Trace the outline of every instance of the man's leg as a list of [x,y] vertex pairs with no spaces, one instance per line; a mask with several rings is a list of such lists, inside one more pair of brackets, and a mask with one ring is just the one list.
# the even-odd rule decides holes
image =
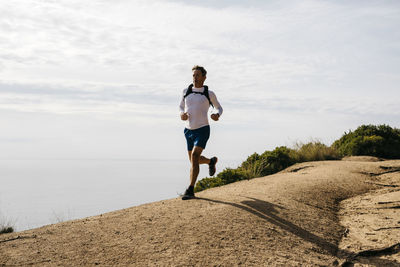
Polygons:
[[[198,146],[194,146],[190,159],[191,159],[190,179],[190,186],[194,186],[196,182],[199,172],[199,166],[201,159],[201,154],[203,150],[204,149]],[[202,162],[207,161],[207,158],[203,157]]]
[[[201,155],[200,154],[199,164],[208,164],[209,166],[209,175],[212,176],[215,174],[216,168],[215,166],[218,160],[218,158],[217,157],[207,158]],[[192,163],[192,159],[191,161],[193,151],[191,149],[189,152],[188,150],[188,155],[190,163]]]
[[215,157],[209,159],[201,155],[203,148],[198,146],[194,146],[193,150],[188,151],[189,160],[191,164],[190,175],[190,186],[185,192],[182,198],[184,200],[190,199],[194,198],[194,188],[199,172],[199,165],[202,164],[207,164],[209,165],[209,169],[213,168],[214,170],[212,173],[213,174],[215,173],[215,165],[218,159]]
[[183,200],[191,199],[194,198],[194,186],[196,182],[199,172],[199,164],[208,162],[211,161],[206,158],[201,156],[201,154],[203,150],[203,148],[196,146],[194,146],[193,150],[189,150],[188,153],[189,159],[191,164],[190,173],[190,185],[182,197]]
[[[205,157],[201,155],[200,157],[199,164],[208,164],[210,163],[210,159]],[[191,163],[192,150],[190,151],[188,151],[188,155],[190,163]]]

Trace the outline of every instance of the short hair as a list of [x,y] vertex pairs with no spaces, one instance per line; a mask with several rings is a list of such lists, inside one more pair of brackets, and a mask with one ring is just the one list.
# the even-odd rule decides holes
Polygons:
[[195,65],[192,69],[192,71],[199,70],[200,70],[203,76],[206,76],[207,72],[204,67],[197,65]]

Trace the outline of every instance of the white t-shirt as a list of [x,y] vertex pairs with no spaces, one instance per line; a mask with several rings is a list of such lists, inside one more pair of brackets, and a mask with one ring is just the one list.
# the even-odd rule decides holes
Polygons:
[[[206,96],[201,94],[191,93],[185,99],[184,97],[188,89],[186,87],[183,91],[181,102],[179,107],[181,114],[187,112],[189,116],[188,120],[186,122],[186,128],[192,130],[200,128],[204,126],[209,125],[208,118],[208,112],[210,105],[208,100]],[[218,111],[217,113],[221,116],[223,111],[222,107],[218,101],[216,96],[214,92],[209,90],[209,94],[210,100],[214,107]],[[193,87],[192,90],[194,92],[200,92],[200,93],[204,92],[204,87],[198,88]]]

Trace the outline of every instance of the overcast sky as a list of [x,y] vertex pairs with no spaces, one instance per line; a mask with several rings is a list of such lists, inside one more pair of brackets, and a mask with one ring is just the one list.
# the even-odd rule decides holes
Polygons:
[[0,2],[0,158],[147,158],[186,159],[183,124],[179,119],[178,106],[182,91],[191,81],[191,67],[196,64],[203,65],[208,71],[207,84],[216,94],[225,111],[219,122],[212,122],[212,135],[205,155],[217,154],[221,157],[244,160],[250,154],[283,145],[291,146],[297,141],[306,142],[315,137],[329,145],[346,131],[362,124],[386,124],[400,128],[400,1],[239,1],[95,0],[91,1],[65,0],[14,0]]

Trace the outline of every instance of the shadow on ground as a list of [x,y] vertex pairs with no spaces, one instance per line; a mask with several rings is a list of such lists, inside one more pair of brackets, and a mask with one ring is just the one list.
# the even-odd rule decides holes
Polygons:
[[[342,266],[353,266],[353,261],[360,262],[366,262],[364,257],[360,259],[355,253],[345,250],[339,249],[337,245],[333,244],[318,236],[306,230],[279,216],[279,209],[286,209],[284,207],[265,201],[254,198],[247,197],[249,200],[242,201],[241,204],[210,199],[208,198],[196,197],[197,200],[210,201],[210,202],[228,205],[238,208],[261,218],[266,221],[273,224],[282,229],[295,235],[308,242],[312,243],[330,255],[345,260]],[[397,262],[389,260],[377,258],[368,258],[368,264],[379,266],[400,266]]]

